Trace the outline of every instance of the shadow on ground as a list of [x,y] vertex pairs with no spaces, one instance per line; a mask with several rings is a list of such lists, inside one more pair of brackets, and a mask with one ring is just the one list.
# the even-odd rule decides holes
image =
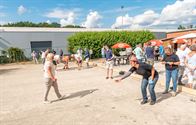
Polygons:
[[55,102],[67,99],[72,99],[73,98],[80,97],[81,98],[86,96],[98,90],[99,89],[89,89],[91,90],[86,90],[75,92],[68,95],[70,96],[65,95],[64,94],[63,99],[59,100],[60,99],[56,100],[54,100],[50,102]]
[[[79,67],[70,67],[67,69],[59,69],[56,71],[68,71],[75,70],[79,70],[78,68]],[[85,70],[88,69],[95,68],[91,66],[87,67],[82,67],[80,70],[84,70],[85,68]]]
[[11,68],[9,69],[0,69],[0,75],[4,74],[17,70],[22,69],[20,68]]

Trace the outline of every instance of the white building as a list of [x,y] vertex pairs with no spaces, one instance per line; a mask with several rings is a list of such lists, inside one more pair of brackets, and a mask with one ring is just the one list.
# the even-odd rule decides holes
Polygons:
[[[64,53],[68,53],[68,49],[67,47],[68,43],[67,38],[71,35],[77,32],[94,31],[100,32],[103,31],[122,31],[122,29],[102,29],[101,28],[97,29],[76,28],[30,28],[24,27],[26,28],[20,27],[0,27],[0,50],[2,50],[11,47],[16,47],[20,48],[24,50],[26,56],[29,57],[32,50],[45,50],[46,48],[50,48],[56,50],[58,54],[59,50],[59,49],[63,49]],[[147,29],[150,31],[154,33],[157,38],[157,39],[162,38],[166,38],[166,33],[168,32],[175,31],[177,30],[163,30]],[[132,31],[134,30],[128,29],[123,29],[124,30],[128,31]],[[145,29],[140,29],[143,30]]]

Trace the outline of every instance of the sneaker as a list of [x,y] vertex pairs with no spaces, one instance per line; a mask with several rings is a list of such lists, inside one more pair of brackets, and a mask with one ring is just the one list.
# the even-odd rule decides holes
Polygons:
[[50,104],[52,102],[47,100],[46,100],[42,103],[46,104]]
[[106,79],[109,79],[109,77],[106,77]]
[[172,94],[173,98],[174,97],[178,94],[177,93],[173,91]]
[[156,102],[157,101],[152,101],[151,100],[150,105],[154,105]]
[[147,100],[143,100],[140,104],[142,105],[147,103]]
[[113,77],[109,77],[112,79],[113,79]]
[[161,94],[167,94],[169,92],[166,90]]

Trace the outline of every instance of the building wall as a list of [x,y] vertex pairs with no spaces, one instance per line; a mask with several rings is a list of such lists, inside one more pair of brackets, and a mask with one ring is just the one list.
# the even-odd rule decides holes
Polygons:
[[[64,54],[65,53],[68,53],[68,43],[67,38],[71,35],[75,33],[76,32],[68,32],[62,31],[64,32],[42,31],[2,31],[4,32],[0,32],[0,50],[2,50],[11,47],[17,47],[23,49],[27,57],[30,57],[31,53],[31,41],[52,41],[52,49],[56,50],[58,55],[59,49],[63,49]],[[153,32],[157,39],[165,38],[166,37],[166,33],[164,32]]]
[[183,31],[173,32],[167,33],[167,38],[173,38],[177,37],[191,33],[196,33],[196,29],[192,30],[187,30]]
[[[31,53],[31,47],[30,42],[33,41],[52,41],[52,49],[56,50],[58,53],[59,49],[63,49],[64,53],[66,53],[68,52],[67,47],[68,44],[67,37],[73,34],[74,33],[68,32],[1,32],[0,38],[1,36],[0,42],[8,47],[15,47],[22,48],[24,51],[26,56],[29,57],[30,57]],[[5,49],[5,46],[1,46],[1,49]]]

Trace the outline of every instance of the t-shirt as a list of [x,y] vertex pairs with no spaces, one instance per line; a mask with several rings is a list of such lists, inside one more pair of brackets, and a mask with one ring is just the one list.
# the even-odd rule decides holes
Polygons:
[[186,56],[186,52],[180,49],[178,49],[176,53],[176,54],[179,58],[181,67],[182,66],[186,65],[184,64]]
[[186,56],[188,63],[189,66],[192,67],[196,67],[196,54],[194,54],[194,55],[190,57],[189,55]]
[[74,56],[77,61],[81,61],[82,59],[82,57],[80,55],[76,54],[74,54]]
[[[173,55],[165,55],[163,59],[163,61],[168,62],[179,62],[180,61],[178,56],[175,54],[171,54]],[[178,65],[173,65],[165,64],[165,68],[168,70],[174,70],[178,68]]]
[[51,72],[53,75],[54,77],[55,75],[55,67],[53,63],[49,61],[46,61],[44,65],[44,77],[46,78],[50,78],[49,74],[48,73],[49,67],[51,67]]
[[134,49],[134,53],[135,53],[137,59],[142,59],[143,58],[142,55],[142,49],[139,47],[138,47]]
[[105,51],[106,56],[106,60],[108,60],[112,59],[113,55],[111,50],[110,49]]
[[147,58],[154,58],[154,51],[153,47],[147,47],[146,50],[146,54]]
[[161,46],[159,46],[159,51],[160,55],[164,55],[164,48],[161,44]]
[[[151,71],[153,66],[145,63],[140,63],[138,69],[134,67],[133,67],[128,71],[133,73],[134,72],[136,72],[138,74],[143,76],[143,78],[148,79],[151,75]],[[158,73],[155,69],[155,73],[154,76],[157,76],[158,74]]]

